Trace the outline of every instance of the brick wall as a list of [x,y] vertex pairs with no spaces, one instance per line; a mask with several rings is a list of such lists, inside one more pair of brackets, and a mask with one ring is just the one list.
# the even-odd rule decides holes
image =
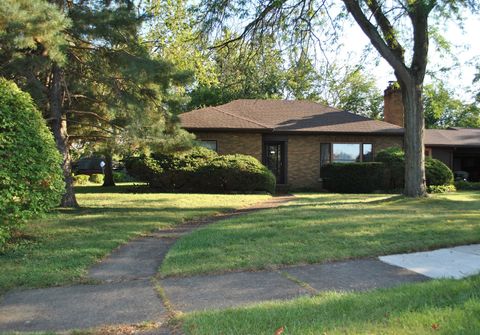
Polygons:
[[[320,143],[372,143],[373,147],[374,153],[385,148],[393,146],[398,146],[403,147],[403,136],[377,136],[367,135],[363,136],[353,135],[288,135],[287,149],[288,153],[287,160],[287,182],[289,187],[294,188],[315,188],[320,186]],[[195,134],[199,140],[217,140],[218,154],[231,154],[238,153],[250,155],[262,161],[262,134],[248,133],[227,132],[223,133],[218,132],[199,132]]]
[[403,136],[377,136],[339,135],[288,135],[288,183],[290,187],[307,188],[313,188],[320,187],[320,143],[373,143],[374,154],[380,150],[393,146],[403,147]]
[[260,161],[262,161],[262,135],[253,133],[242,133],[230,132],[226,133],[214,132],[197,132],[195,134],[198,140],[213,140],[217,141],[217,150],[219,154],[234,154],[236,153],[250,155],[256,158]]

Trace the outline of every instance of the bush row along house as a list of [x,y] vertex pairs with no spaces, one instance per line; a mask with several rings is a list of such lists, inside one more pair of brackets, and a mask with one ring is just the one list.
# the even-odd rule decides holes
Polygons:
[[[232,154],[239,153],[253,156],[265,164],[275,175],[279,186],[294,188],[321,188],[321,166],[331,162],[364,162],[373,161],[376,153],[380,150],[394,146],[403,147],[404,139],[403,116],[403,108],[400,91],[390,87],[385,92],[384,121],[375,120],[346,111],[340,110],[309,101],[271,100],[236,100],[220,106],[203,108],[181,114],[180,121],[183,128],[195,134],[200,144],[222,154]],[[454,171],[466,171],[470,180],[476,181],[480,180],[480,129],[452,128],[443,130],[425,130],[425,154],[442,161]]]

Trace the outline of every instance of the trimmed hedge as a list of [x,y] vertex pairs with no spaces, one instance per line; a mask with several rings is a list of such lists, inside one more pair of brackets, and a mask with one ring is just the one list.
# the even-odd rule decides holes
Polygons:
[[[323,182],[323,187],[329,191],[343,193],[369,193],[380,190],[384,190],[389,191],[402,189],[404,185],[404,153],[400,148],[392,147],[378,152],[376,158],[377,162],[365,163],[332,163],[322,167],[321,174]],[[427,158],[425,162],[427,187],[429,192],[434,193],[454,191],[453,182],[453,174],[449,168],[439,160]]]
[[202,147],[197,147],[189,151],[171,154],[156,154],[126,159],[126,167],[129,174],[138,180],[146,182],[153,188],[167,192],[198,192],[202,193],[247,192],[264,191],[273,193],[275,189],[275,178],[269,170],[253,157],[244,155],[219,155],[213,151]]
[[325,165],[321,170],[322,179],[324,188],[332,192],[343,193],[369,193],[383,189],[383,182],[384,164],[376,162],[367,162],[365,163],[334,163]]
[[455,184],[456,190],[480,190],[480,182],[459,181],[455,182]]
[[432,185],[427,187],[427,192],[430,193],[445,193],[454,192],[456,191],[456,187],[453,185]]
[[104,175],[102,174],[92,174],[91,176],[90,174],[89,180],[90,182],[98,184],[102,184],[104,181]]
[[21,91],[13,82],[0,78],[0,250],[14,231],[26,220],[37,216],[59,205],[65,187],[61,167],[62,158],[57,149],[53,138],[41,114],[36,108],[29,94]]
[[73,177],[74,185],[84,185],[88,184],[90,177],[89,175],[80,174],[78,175],[74,175]]

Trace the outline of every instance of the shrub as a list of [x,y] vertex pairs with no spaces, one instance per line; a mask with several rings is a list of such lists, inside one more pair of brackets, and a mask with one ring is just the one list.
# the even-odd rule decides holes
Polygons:
[[377,154],[375,160],[384,164],[384,171],[383,180],[384,186],[383,188],[388,190],[401,189],[404,187],[404,176],[405,172],[404,167],[404,153],[402,149],[397,147],[391,147],[380,151]]
[[456,187],[453,185],[429,185],[431,186],[427,186],[427,192],[430,193],[445,193],[454,192],[456,191]]
[[474,182],[462,181],[458,181],[454,183],[457,190],[480,190],[480,182]]
[[0,78],[0,250],[13,231],[18,228],[26,219],[32,218],[54,208],[58,205],[64,190],[63,174],[61,168],[62,158],[56,148],[54,140],[41,115],[33,103],[31,98],[27,93],[23,92],[13,83],[4,79]]
[[403,163],[404,161],[404,153],[402,149],[398,147],[390,147],[379,151],[376,155],[376,161],[386,163]]
[[104,175],[102,174],[92,174],[91,176],[90,174],[89,180],[90,182],[98,184],[102,184],[104,180]]
[[89,175],[85,175],[82,174],[78,175],[73,175],[74,185],[84,185],[88,184],[90,177]]
[[425,162],[425,171],[427,187],[432,185],[436,186],[441,185],[453,185],[454,177],[452,171],[442,162],[436,159],[427,158]]
[[[403,188],[404,183],[405,163],[404,152],[399,147],[391,147],[378,152],[376,156],[376,161],[384,163],[385,167],[384,180],[386,189],[392,189]],[[449,168],[442,162],[434,158],[427,157],[425,161],[425,168],[426,182],[427,186],[450,185],[453,183],[453,174]]]
[[133,181],[133,178],[127,174],[128,173],[115,171],[113,173],[113,178],[115,182],[128,182]]
[[212,192],[228,192],[237,191],[241,192],[260,191],[274,192],[276,183],[274,175],[269,170],[253,157],[245,155],[231,155],[219,156],[215,158],[208,164],[198,169],[199,183],[202,189],[206,189]]
[[370,193],[383,188],[383,181],[384,163],[370,162],[368,163],[334,163],[325,165],[321,170],[322,179],[324,188],[332,192],[345,193]]
[[220,156],[213,151],[199,146],[186,152],[171,154],[156,154],[127,159],[126,166],[129,174],[137,179],[148,183],[151,187],[168,192],[201,192],[205,193],[224,192],[244,192],[261,191],[274,192],[275,186],[275,178],[271,172],[253,157],[242,155],[230,155]]
[[143,181],[149,183],[152,187],[155,183],[155,177],[161,174],[163,171],[154,159],[150,156],[143,155],[138,157],[129,157],[125,159],[125,166],[127,170],[129,175],[138,180]]

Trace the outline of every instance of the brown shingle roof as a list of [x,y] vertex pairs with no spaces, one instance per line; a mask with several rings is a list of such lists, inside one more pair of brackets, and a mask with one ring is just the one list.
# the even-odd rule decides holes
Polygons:
[[208,107],[181,114],[180,119],[182,126],[189,130],[250,130],[282,132],[319,133],[327,132],[348,133],[403,134],[403,128],[382,121],[374,120],[348,112],[325,106],[314,102],[290,100],[257,100],[241,99],[216,107]]
[[427,129],[425,132],[425,145],[430,146],[447,146],[452,147],[452,146],[475,147],[480,147],[480,129],[476,128],[461,128],[453,127],[448,129]]

